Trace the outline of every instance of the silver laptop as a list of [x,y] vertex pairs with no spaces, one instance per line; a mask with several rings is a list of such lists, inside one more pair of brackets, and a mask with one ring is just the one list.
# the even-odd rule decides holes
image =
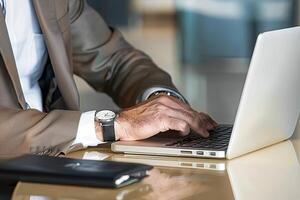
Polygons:
[[233,126],[227,125],[221,126],[211,132],[210,138],[204,138],[192,133],[188,136],[183,138],[177,137],[172,137],[172,133],[165,137],[156,136],[145,140],[137,141],[121,141],[111,144],[112,151],[133,154],[164,155],[173,156],[203,157],[218,158],[225,158],[230,159],[259,149],[284,140],[289,138],[293,133],[299,116],[300,106],[300,27],[285,29],[262,33],[258,37],[250,65],[240,102],[235,121]]

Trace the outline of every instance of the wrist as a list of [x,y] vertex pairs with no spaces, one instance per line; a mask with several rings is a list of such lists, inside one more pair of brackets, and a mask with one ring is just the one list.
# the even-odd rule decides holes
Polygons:
[[116,137],[114,124],[115,124],[114,122],[117,116],[116,113],[110,110],[100,110],[102,111],[98,111],[95,115],[95,125],[97,137],[99,139],[102,141],[107,142],[109,141],[110,142],[116,141]]
[[95,130],[97,139],[103,142],[104,141],[103,136],[103,131],[102,127],[99,122],[95,121],[94,124],[95,122]]
[[158,95],[163,94],[170,96],[172,96],[178,99],[187,104],[188,104],[187,100],[184,97],[184,96],[179,93],[175,88],[171,88],[162,86],[155,86],[150,88],[149,88],[143,92],[141,96],[137,98],[137,103],[139,103],[148,99],[151,97]]
[[[117,116],[114,122],[115,138],[116,141],[120,140],[124,138],[125,138],[126,132],[125,134],[124,124],[124,120]],[[103,136],[103,129],[100,123],[96,121],[95,120],[95,125],[96,135],[97,139],[101,141],[104,141]]]
[[126,121],[122,116],[118,115],[115,120],[114,124],[116,140],[124,140],[128,139],[128,135],[126,129],[127,131],[126,127],[127,122]]

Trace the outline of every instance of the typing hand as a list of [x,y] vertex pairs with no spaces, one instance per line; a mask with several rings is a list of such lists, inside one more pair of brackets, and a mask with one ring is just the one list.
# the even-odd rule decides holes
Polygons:
[[145,139],[157,134],[160,132],[164,132],[170,130],[174,130],[178,131],[183,135],[187,135],[192,130],[204,137],[209,137],[209,131],[215,128],[217,124],[211,117],[204,113],[200,113],[194,110],[189,106],[176,98],[165,95],[157,95],[142,103],[121,112],[115,122],[115,131],[117,140],[126,140],[128,141]]

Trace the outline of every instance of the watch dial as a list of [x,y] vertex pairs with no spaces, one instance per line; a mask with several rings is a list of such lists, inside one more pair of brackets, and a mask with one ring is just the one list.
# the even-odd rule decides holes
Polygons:
[[116,115],[115,113],[109,110],[102,110],[104,111],[99,111],[96,115],[97,119],[99,119],[101,121],[108,121],[114,119]]

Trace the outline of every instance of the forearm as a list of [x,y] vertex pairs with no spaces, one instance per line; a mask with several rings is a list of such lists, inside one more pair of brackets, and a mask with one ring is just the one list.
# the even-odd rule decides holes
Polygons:
[[169,75],[157,66],[148,55],[136,49],[126,41],[122,35],[118,30],[108,27],[100,15],[95,11],[84,1],[74,1],[70,1],[69,9],[70,13],[73,54],[74,72],[88,82],[96,90],[108,93],[120,107],[129,107],[135,105],[139,96],[140,96],[148,89],[156,86],[163,87],[167,87],[175,91],[176,89]]
[[4,156],[7,155],[16,155],[28,153],[41,153],[54,155],[60,152],[64,152],[68,151],[69,145],[75,138],[76,133],[81,112],[77,111],[54,110],[49,113],[43,113],[33,109],[24,111],[10,108],[0,107],[0,155]]
[[174,91],[177,91],[168,73],[156,66],[149,56],[140,51],[133,48],[128,49],[117,52],[113,59],[114,61],[118,60],[118,64],[114,66],[113,73],[108,85],[107,93],[109,93],[121,107],[128,107],[133,106],[136,104],[146,99],[141,99],[141,98],[149,88],[160,87],[169,88]]
[[108,43],[117,43],[118,40],[122,45],[122,48],[117,48],[115,52],[105,58],[100,53],[108,53],[100,49],[111,45],[105,45],[99,49],[95,48],[86,53],[80,52],[74,57],[75,73],[83,78],[95,89],[109,94],[120,107],[129,107],[135,105],[139,99],[147,89],[154,87],[162,87],[171,89],[178,92],[171,79],[168,73],[159,68],[151,59],[148,55],[134,48],[124,41],[123,37],[118,31],[114,31]]

